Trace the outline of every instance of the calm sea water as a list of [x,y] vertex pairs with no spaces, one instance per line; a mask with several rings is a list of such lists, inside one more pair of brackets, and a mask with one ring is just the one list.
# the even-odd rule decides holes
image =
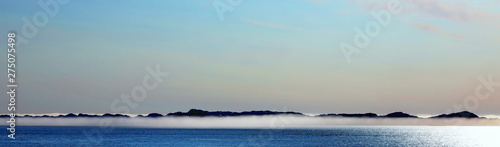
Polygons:
[[356,127],[311,128],[303,129],[155,129],[133,128],[119,128],[103,129],[96,127],[17,127],[17,133],[16,140],[11,140],[5,135],[0,138],[0,146],[105,146],[465,146],[469,147],[474,146],[500,146],[500,127],[403,127],[399,126],[367,127]]

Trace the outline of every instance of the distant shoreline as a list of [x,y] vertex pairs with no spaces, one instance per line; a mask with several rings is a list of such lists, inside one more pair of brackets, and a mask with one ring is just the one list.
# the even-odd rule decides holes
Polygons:
[[[56,116],[50,115],[24,115],[22,116],[16,115],[16,117],[23,118],[79,118],[108,117],[118,117],[129,118],[146,117],[150,118],[167,117],[226,117],[249,116],[257,116],[280,115],[310,116],[299,112],[288,111],[286,112],[264,110],[256,111],[257,110],[249,111],[236,112],[228,111],[208,111],[197,109],[192,109],[187,112],[179,112],[169,113],[165,115],[158,113],[150,113],[146,115],[141,115],[133,116],[125,114],[116,114],[106,113],[101,115],[81,113],[77,114],[71,113],[65,114],[61,114]],[[432,116],[428,118],[424,118],[402,112],[395,112],[384,115],[381,115],[373,113],[357,113],[353,114],[341,113],[331,113],[315,115],[309,117],[337,117],[360,118],[414,118],[429,119],[452,118],[457,118],[480,119],[488,119],[485,117],[481,117],[473,113],[467,111],[458,112],[447,114],[443,114]],[[8,118],[12,116],[9,114],[0,115],[0,118]]]

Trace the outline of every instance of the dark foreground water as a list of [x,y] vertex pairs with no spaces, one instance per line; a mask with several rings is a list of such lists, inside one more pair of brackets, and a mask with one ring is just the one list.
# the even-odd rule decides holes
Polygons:
[[500,127],[414,127],[384,126],[382,127],[339,127],[307,129],[155,129],[133,128],[113,128],[103,129],[96,127],[17,127],[16,134],[17,132],[16,140],[7,139],[7,131],[2,131],[4,135],[0,139],[0,146],[111,146],[468,146],[500,146]]

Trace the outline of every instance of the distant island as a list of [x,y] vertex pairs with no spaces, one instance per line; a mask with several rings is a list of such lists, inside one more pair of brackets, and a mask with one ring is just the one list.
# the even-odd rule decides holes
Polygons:
[[480,117],[475,114],[467,111],[462,111],[462,112],[447,114],[443,114],[436,116],[430,117],[433,118],[478,118]]
[[[135,117],[155,118],[164,117],[226,117],[249,116],[255,116],[278,115],[284,115],[307,116],[302,113],[290,111],[286,112],[272,111],[267,110],[259,111],[245,111],[241,112],[221,111],[208,111],[197,109],[192,109],[187,112],[179,112],[169,113],[165,115],[158,113],[151,113],[147,115],[139,115]],[[333,113],[316,115],[310,117],[339,117],[362,118],[419,118],[419,117],[402,112],[394,112],[386,115],[379,115],[374,113],[352,114],[348,114],[344,113],[336,114]],[[80,113],[79,114],[69,113],[70,114],[55,116],[44,115],[42,116],[33,116],[29,115],[19,116],[16,117],[35,118],[76,118],[83,117],[81,118],[98,117],[110,117],[131,118],[131,116],[123,114],[112,114],[108,113],[101,115],[96,115]],[[473,113],[466,111],[454,113],[448,114],[443,114],[435,116],[430,117],[430,119],[455,118],[465,118],[469,119],[484,118],[477,115]],[[0,115],[0,118],[5,118],[10,117],[10,115]]]

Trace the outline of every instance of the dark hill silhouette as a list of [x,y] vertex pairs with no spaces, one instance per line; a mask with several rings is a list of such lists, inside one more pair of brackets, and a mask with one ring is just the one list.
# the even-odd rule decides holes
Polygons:
[[164,115],[157,113],[151,113],[146,116],[147,117],[163,117]]
[[80,113],[76,116],[81,117],[99,117],[99,115],[92,115],[88,114]]
[[252,116],[271,115],[289,114],[294,115],[303,115],[302,113],[294,112],[286,112],[268,111],[270,110],[262,111],[245,111],[241,112],[221,111],[207,111],[196,109],[192,109],[187,112],[180,112],[170,113],[166,115],[169,116],[193,116],[197,117],[214,116],[222,117],[225,116]]
[[113,114],[107,113],[101,116],[104,117],[130,117],[130,116],[122,114]]
[[419,117],[415,116],[405,113],[401,112],[392,112],[394,113],[390,113],[384,116],[381,117],[396,118],[417,118]]
[[78,116],[72,113],[70,113],[66,115],[60,115],[57,117],[76,117]]
[[318,116],[323,117],[378,117],[378,115],[374,113],[357,114],[347,114],[343,113],[339,114],[335,114],[331,113],[333,114],[322,114]]
[[480,117],[475,114],[468,111],[462,111],[462,112],[447,114],[443,114],[436,116],[430,117],[433,118],[478,118]]

